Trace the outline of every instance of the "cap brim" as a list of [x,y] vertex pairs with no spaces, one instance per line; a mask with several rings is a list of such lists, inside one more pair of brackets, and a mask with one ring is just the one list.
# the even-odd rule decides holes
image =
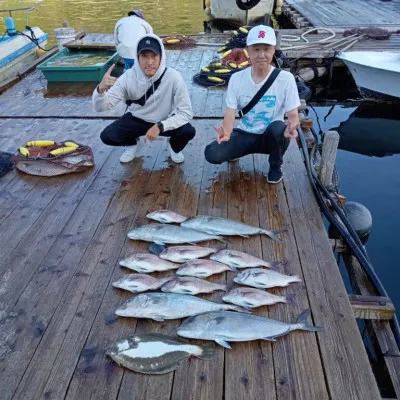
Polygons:
[[139,54],[140,54],[145,51],[150,51],[157,55],[161,55],[161,54],[160,50],[156,49],[153,48],[155,47],[148,47],[150,46],[142,48],[141,48],[138,53]]
[[273,43],[273,41],[261,41],[256,40],[252,41],[246,44],[248,46],[250,46],[260,44],[275,46],[276,46],[276,39]]

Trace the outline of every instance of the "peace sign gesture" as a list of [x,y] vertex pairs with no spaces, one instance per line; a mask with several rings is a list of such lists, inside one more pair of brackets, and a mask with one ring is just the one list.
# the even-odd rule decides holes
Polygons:
[[104,93],[106,91],[112,87],[115,83],[117,79],[116,77],[111,76],[111,73],[115,67],[115,64],[113,64],[107,71],[103,77],[103,78],[99,85],[98,84],[98,89],[97,89],[100,94]]

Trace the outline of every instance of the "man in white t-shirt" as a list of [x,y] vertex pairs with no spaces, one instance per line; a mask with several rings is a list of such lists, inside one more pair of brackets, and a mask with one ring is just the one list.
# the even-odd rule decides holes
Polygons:
[[135,51],[138,39],[144,35],[154,33],[151,25],[144,20],[144,15],[141,10],[135,9],[128,12],[128,16],[121,19],[116,23],[115,27],[114,36],[116,49],[120,57],[124,60],[125,66],[125,70],[131,68],[134,63],[134,60],[136,56]]
[[[234,128],[236,113],[245,107],[265,83],[275,68],[271,64],[275,52],[276,38],[274,30],[267,26],[260,25],[251,29],[248,34],[247,41],[248,51],[252,66],[240,72],[234,73],[229,82],[226,100],[227,107],[222,126],[215,128],[217,135],[216,141],[209,144],[205,150],[205,157],[208,162],[218,164],[255,153],[269,154],[269,162],[270,166],[267,179],[269,183],[279,183],[283,177],[282,171],[283,155],[287,148],[290,140],[296,138],[299,121],[298,109],[300,101],[295,80],[292,74],[286,71],[280,71],[275,80],[267,91],[247,114],[239,121],[238,128]],[[286,112],[289,124],[284,124],[284,116]]]

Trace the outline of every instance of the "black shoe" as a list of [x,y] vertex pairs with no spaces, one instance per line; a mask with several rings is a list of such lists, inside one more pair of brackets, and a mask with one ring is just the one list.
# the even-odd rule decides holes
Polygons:
[[272,184],[276,184],[280,182],[283,178],[282,168],[280,167],[270,167],[267,177],[267,182]]

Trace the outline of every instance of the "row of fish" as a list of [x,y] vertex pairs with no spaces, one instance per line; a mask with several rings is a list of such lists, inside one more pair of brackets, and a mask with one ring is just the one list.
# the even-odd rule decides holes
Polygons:
[[[131,230],[128,234],[129,239],[140,240],[162,244],[172,244],[195,243],[212,240],[227,242],[222,236],[234,236],[249,237],[253,235],[262,234],[266,235],[278,242],[282,244],[282,240],[276,235],[286,230],[280,230],[272,231],[246,224],[226,218],[200,215],[190,218],[186,218],[168,210],[160,210],[147,215],[148,218],[162,223],[159,224],[150,224],[141,226]],[[174,222],[180,223],[180,226],[168,224]]]
[[[293,324],[247,314],[228,311],[213,311],[193,316],[183,321],[177,331],[178,335],[182,337],[214,341],[225,348],[231,348],[230,342],[239,342],[257,340],[275,341],[277,337],[283,336],[294,330],[300,330],[314,332],[321,331],[321,327],[309,325],[307,321],[310,310],[305,310]],[[189,344],[178,338],[154,333],[136,335],[128,339],[124,339],[110,345],[106,351],[107,355],[120,365],[135,371],[147,374],[163,374],[174,370],[192,356],[203,359],[208,359],[213,357],[215,353],[215,345],[209,343],[202,345]]]

